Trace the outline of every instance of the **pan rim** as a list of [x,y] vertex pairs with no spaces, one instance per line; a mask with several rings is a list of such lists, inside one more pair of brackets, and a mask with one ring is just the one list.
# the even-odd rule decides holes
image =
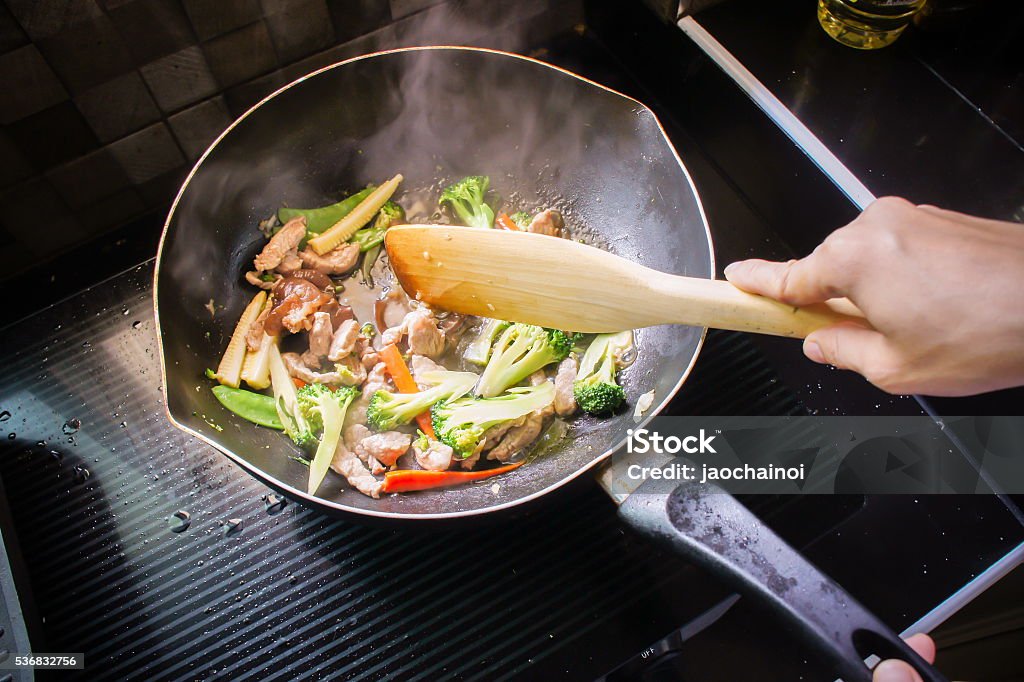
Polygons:
[[[155,261],[152,294],[164,411],[173,426],[217,450],[255,478],[314,508],[326,508],[335,513],[353,514],[381,519],[422,520],[444,520],[483,515],[525,505],[572,482],[584,474],[600,467],[625,445],[628,436],[618,440],[585,465],[567,473],[552,484],[516,499],[491,506],[459,511],[414,514],[397,511],[386,512],[349,506],[313,495],[275,479],[230,450],[223,447],[205,435],[178,421],[169,408],[166,359],[159,310],[159,281],[163,253],[170,225],[182,197],[199,168],[225,136],[268,101],[309,79],[332,69],[356,62],[392,54],[418,51],[441,50],[486,53],[518,59],[551,69],[632,102],[650,115],[684,175],[695,199],[709,248],[709,264],[712,280],[716,271],[714,243],[701,197],[691,175],[656,114],[648,106],[632,97],[561,67],[527,56],[491,48],[448,45],[432,45],[395,48],[360,55],[328,65],[302,76],[270,93],[247,110],[214,139],[192,167],[175,196],[163,225]],[[637,423],[636,428],[644,428],[676,395],[691,373],[705,341],[707,331],[706,327],[700,329],[700,335],[689,363],[674,386],[650,407]]]

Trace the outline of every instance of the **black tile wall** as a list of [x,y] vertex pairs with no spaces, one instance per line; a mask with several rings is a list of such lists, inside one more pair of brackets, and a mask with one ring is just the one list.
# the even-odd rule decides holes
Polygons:
[[34,45],[27,45],[0,56],[0,90],[5,96],[4,106],[0,107],[0,124],[8,124],[40,111],[67,99],[67,92]]
[[75,97],[74,102],[100,141],[107,142],[117,139],[159,119],[161,114],[148,89],[138,72],[134,70],[103,83]]
[[[100,16],[75,23],[60,33],[38,41],[39,49],[69,90],[74,93],[82,92],[132,68],[132,62],[126,47],[113,22],[106,16]],[[38,3],[46,6],[47,1]]]
[[335,36],[326,0],[264,0],[263,4],[266,14],[266,21],[274,47],[279,59],[284,64],[325,49],[334,43]]
[[108,13],[120,35],[125,38],[126,45],[135,62],[141,64],[180,50],[195,43],[195,34],[181,5],[177,0],[127,0],[112,8],[108,8]]
[[274,69],[277,62],[266,24],[263,19],[213,39],[205,44],[203,48],[213,74],[220,86],[224,88],[243,82]]
[[26,44],[30,41],[27,35],[7,8],[6,5],[0,4],[0,53],[4,53]]
[[40,170],[44,170],[96,149],[99,145],[98,140],[79,111],[70,100],[62,103],[16,121],[7,128],[15,143],[33,166]]
[[196,33],[200,40],[207,40],[256,21],[262,16],[262,9],[259,0],[184,0],[184,4]]
[[393,45],[405,35],[391,23],[437,4],[441,0],[0,0],[0,90],[5,96],[0,111],[0,275],[9,278],[83,242],[100,238],[103,234],[148,214],[163,215],[192,164],[235,117],[277,88],[313,70],[378,47]]
[[201,48],[197,46],[190,46],[142,66],[141,73],[150,90],[163,112],[169,114],[215,93],[218,87]]
[[217,96],[193,106],[170,117],[169,121],[173,134],[190,161],[195,161],[209,145],[234,119],[229,113],[223,97]]

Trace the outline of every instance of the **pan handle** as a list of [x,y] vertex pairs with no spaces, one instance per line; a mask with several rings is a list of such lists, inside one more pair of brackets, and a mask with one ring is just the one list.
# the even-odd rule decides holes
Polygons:
[[777,535],[731,495],[710,484],[685,483],[666,493],[663,481],[647,480],[620,505],[619,515],[633,528],[667,546],[710,572],[725,577],[739,591],[760,600],[789,621],[804,644],[832,666],[844,682],[871,682],[872,673],[863,660],[873,653],[882,659],[895,658],[908,662],[926,682],[947,682],[946,678],[916,653],[893,631]]

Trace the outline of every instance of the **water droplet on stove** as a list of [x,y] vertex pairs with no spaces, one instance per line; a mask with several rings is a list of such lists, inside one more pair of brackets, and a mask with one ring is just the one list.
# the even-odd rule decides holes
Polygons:
[[85,341],[80,345],[84,348],[88,348],[91,345],[89,341]]
[[76,465],[74,468],[74,484],[80,485],[85,483],[91,475],[91,472],[85,467],[81,465]]
[[241,531],[243,526],[241,518],[233,518],[221,523],[221,531],[224,536],[228,536],[233,535]]
[[122,315],[126,316],[130,314],[130,312],[129,308],[126,307],[122,309]]
[[197,563],[197,565],[201,567],[202,566],[204,565],[204,561],[203,560],[199,560]]
[[273,493],[271,493],[264,496],[265,508],[269,515],[275,515],[283,511],[287,504],[287,500],[283,497]]
[[12,432],[8,433],[8,438],[9,440],[13,440],[16,438],[16,434],[15,432]]
[[58,462],[61,462],[63,459],[63,454],[56,450],[50,450],[49,453],[52,458]]
[[77,418],[70,418],[62,425],[62,430],[65,435],[70,435],[76,433],[81,427],[81,421]]
[[171,515],[167,520],[168,526],[173,533],[180,533],[186,530],[190,525],[191,521],[191,517],[190,513],[184,510],[178,510]]
[[289,574],[288,578],[289,584],[296,584],[298,579],[297,578],[294,574]]
[[11,417],[11,413],[6,410],[2,410],[4,411],[0,411],[0,422],[8,421]]
[[121,427],[119,428],[125,428],[127,427],[127,423],[126,421],[122,421],[119,426]]
[[139,329],[142,325],[141,321],[137,320],[136,320],[131,325],[133,329]]

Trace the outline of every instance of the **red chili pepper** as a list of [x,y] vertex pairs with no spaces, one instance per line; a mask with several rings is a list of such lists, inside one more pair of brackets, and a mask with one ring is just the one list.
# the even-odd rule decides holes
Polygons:
[[[384,363],[398,390],[403,393],[417,393],[419,389],[400,352],[395,344],[390,344],[379,351],[379,356]],[[421,430],[432,440],[437,440],[432,424],[430,412],[428,411],[417,415],[416,420]]]
[[502,212],[495,217],[497,221],[504,229],[512,231],[521,231],[514,221],[506,214]]
[[472,471],[437,471],[415,470],[395,470],[386,472],[382,490],[386,493],[392,493],[418,491],[441,487],[447,487],[482,480],[512,471],[526,462],[524,460],[519,462],[486,470]]
[[304,387],[306,384],[306,382],[298,378],[292,376],[292,380],[295,386],[295,387],[300,389]]

